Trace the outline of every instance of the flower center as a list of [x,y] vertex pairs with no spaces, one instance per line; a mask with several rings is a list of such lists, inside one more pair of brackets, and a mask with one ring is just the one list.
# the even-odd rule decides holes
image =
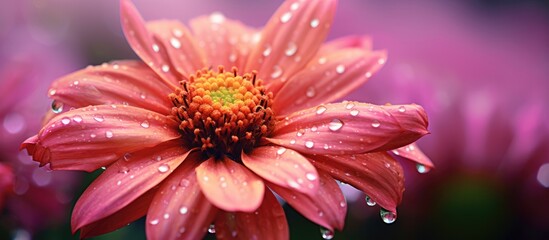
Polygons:
[[233,68],[231,72],[225,72],[221,65],[216,72],[206,69],[200,70],[190,76],[188,81],[181,81],[182,88],[176,89],[175,93],[171,93],[169,97],[173,104],[172,115],[181,122],[179,128],[194,147],[198,147],[209,156],[221,157],[225,155],[235,160],[240,160],[240,154],[242,150],[249,151],[260,142],[261,137],[268,135],[272,130],[275,122],[273,112],[271,108],[273,95],[262,86],[262,81],[256,78],[256,72],[239,75],[237,68]]

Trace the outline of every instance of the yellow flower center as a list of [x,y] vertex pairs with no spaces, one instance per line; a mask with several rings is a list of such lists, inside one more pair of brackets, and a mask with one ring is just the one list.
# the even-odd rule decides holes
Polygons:
[[256,79],[256,72],[239,75],[238,70],[234,67],[231,72],[225,72],[221,65],[216,72],[206,69],[200,70],[190,76],[188,81],[181,81],[181,87],[169,96],[173,104],[172,114],[180,123],[179,128],[188,139],[194,147],[200,147],[203,152],[210,156],[220,157],[226,155],[235,160],[240,160],[240,154],[242,150],[249,151],[260,141],[261,137],[270,134],[275,122],[273,112],[271,108],[273,94],[267,91],[262,85],[261,80]]

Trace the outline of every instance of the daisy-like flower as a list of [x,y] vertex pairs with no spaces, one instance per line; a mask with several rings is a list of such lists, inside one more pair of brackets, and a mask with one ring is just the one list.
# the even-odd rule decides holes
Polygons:
[[[22,145],[35,160],[54,169],[93,171],[102,167],[106,169],[87,189],[76,203],[72,218],[72,231],[81,230],[81,237],[90,237],[112,231],[146,215],[148,239],[198,239],[209,229],[220,239],[287,239],[289,232],[283,209],[274,196],[274,191],[305,217],[325,228],[325,236],[331,235],[333,230],[343,228],[347,205],[335,179],[348,183],[363,191],[382,207],[384,219],[394,219],[403,191],[403,174],[400,166],[388,152],[412,144],[427,132],[427,119],[423,108],[417,105],[375,105],[357,102],[328,103],[342,97],[365,82],[386,60],[385,51],[372,51],[368,37],[354,37],[339,39],[322,45],[327,34],[335,11],[337,0],[286,1],[277,11],[263,30],[257,31],[217,14],[191,20],[192,32],[177,21],[156,21],[145,23],[133,5],[128,0],[121,0],[121,20],[126,38],[142,61],[120,61],[87,68],[57,80],[49,91],[54,110],[60,113],[49,121],[38,134],[26,140]],[[428,167],[432,166],[429,160],[418,155],[408,155]]]

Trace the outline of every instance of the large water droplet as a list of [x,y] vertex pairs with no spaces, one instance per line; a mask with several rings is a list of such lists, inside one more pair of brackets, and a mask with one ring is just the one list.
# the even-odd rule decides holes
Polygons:
[[170,71],[170,69],[169,65],[164,64],[163,66],[162,64],[161,70],[166,73]]
[[316,19],[311,20],[310,25],[313,29],[314,28],[318,27],[320,23],[319,19],[315,18]]
[[285,153],[287,149],[283,147],[281,147],[277,150],[277,154],[280,155],[284,154]]
[[319,115],[324,113],[327,109],[325,106],[321,105],[317,107],[316,110],[316,114],[320,114]]
[[376,204],[376,202],[372,200],[369,196],[366,196],[365,199],[367,205],[370,206],[375,206]]
[[425,165],[421,164],[417,163],[419,164],[416,164],[416,169],[418,172],[424,174],[422,173],[426,173],[430,171],[430,168],[426,167]]
[[290,44],[289,42],[287,49],[285,51],[286,56],[290,56],[294,55],[297,51],[298,48],[296,44],[292,42]]
[[328,240],[333,239],[334,235],[334,232],[330,230],[323,227],[320,227],[320,231],[323,239]]
[[83,119],[80,115],[76,115],[73,117],[73,121],[75,121],[76,123],[80,123],[84,120]]
[[339,74],[341,74],[345,72],[345,66],[343,65],[338,65],[336,68],[336,72]]
[[179,49],[181,46],[181,42],[176,38],[171,38],[170,41],[171,46],[177,49]]
[[170,169],[169,165],[164,163],[165,164],[161,164],[158,168],[158,171],[161,173],[166,173]]
[[63,111],[63,103],[59,102],[56,100],[54,100],[51,105],[52,111],[55,113],[59,113]]
[[308,88],[306,92],[306,96],[310,98],[314,97],[316,93],[316,92],[315,88],[311,86],[311,87]]
[[150,125],[148,121],[146,120],[144,121],[140,124],[143,128],[149,128]]
[[314,146],[314,142],[309,140],[310,141],[306,141],[305,144],[305,146],[308,148],[313,148]]
[[179,211],[181,215],[182,213],[183,215],[187,213],[188,212],[188,208],[186,207],[181,207]]
[[273,68],[273,72],[271,73],[271,77],[273,78],[277,78],[281,76],[283,72],[282,68],[280,66],[276,65]]
[[328,128],[332,131],[337,131],[342,128],[343,124],[343,122],[339,119],[334,119],[329,123]]
[[285,13],[280,17],[280,21],[283,23],[284,23],[288,22],[291,18],[292,17],[292,13],[291,12],[287,12]]
[[400,106],[398,109],[399,112],[404,113],[406,110],[407,109],[403,106]]
[[62,123],[62,124],[66,125],[70,123],[71,121],[68,117],[64,117],[64,119],[63,117],[61,121]]
[[377,120],[374,120],[371,125],[372,125],[372,127],[376,128],[380,127],[381,123]]
[[384,222],[388,224],[394,223],[397,217],[396,213],[391,212],[386,210],[382,208],[380,210],[380,215],[383,221]]
[[212,234],[216,233],[215,225],[213,224],[211,224],[208,229],[208,232]]
[[317,175],[313,173],[307,173],[306,176],[307,179],[311,181],[313,181],[317,179]]
[[154,219],[148,222],[152,225],[156,225],[160,222],[159,221],[158,219]]
[[359,114],[359,110],[355,109],[354,109],[350,111],[350,115],[353,116],[357,116]]
[[299,2],[295,2],[291,4],[290,9],[293,11],[297,10],[299,7]]

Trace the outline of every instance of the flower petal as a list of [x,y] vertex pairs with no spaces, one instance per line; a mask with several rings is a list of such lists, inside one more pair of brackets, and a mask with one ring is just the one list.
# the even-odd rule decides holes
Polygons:
[[296,73],[302,70],[316,53],[328,34],[335,12],[337,0],[316,0],[314,1],[285,1],[279,8],[266,25],[262,33],[261,39],[257,46],[252,52],[249,58],[246,66],[247,72],[257,69],[259,79],[263,79],[271,91],[276,94],[283,82]]
[[32,157],[43,165],[51,163],[51,169],[62,170],[76,170],[93,171],[101,167],[106,166],[119,159],[125,154],[141,149],[152,147],[164,142],[179,138],[178,124],[164,115],[138,108],[122,105],[101,105],[77,109],[60,114],[48,122],[37,135],[26,140],[22,145]]
[[115,213],[109,216],[92,223],[84,226],[81,228],[80,237],[81,239],[88,238],[105,234],[126,226],[132,222],[137,220],[142,217],[146,214],[153,197],[156,192],[153,188],[147,192],[131,203]]
[[57,101],[75,108],[85,107],[91,105],[114,104],[125,104],[142,108],[161,113],[165,115],[170,113],[172,104],[167,97],[169,93],[173,92],[169,87],[164,84],[152,70],[141,62],[135,61],[118,61],[110,63],[106,63],[99,66],[89,67],[66,76],[59,79],[53,83],[49,91],[49,96]]
[[229,72],[234,65],[240,70],[244,70],[244,66],[251,51],[257,42],[252,41],[256,31],[247,27],[239,22],[226,19],[221,13],[214,13],[209,16],[205,16],[194,19],[190,22],[193,31],[198,41],[200,46],[206,54],[208,58],[208,66],[216,67],[220,65],[225,66]]
[[197,182],[195,168],[199,162],[199,153],[189,155],[187,162],[185,161],[163,182],[153,200],[147,215],[147,239],[202,239],[208,227],[213,221],[218,211],[204,196]]
[[397,149],[393,149],[391,152],[395,155],[402,157],[415,162],[422,165],[422,166],[426,168],[425,171],[427,171],[434,167],[434,165],[430,159],[430,158],[425,155],[417,145],[416,143],[413,143],[406,146]]
[[365,51],[372,51],[372,39],[368,36],[346,36],[344,37],[338,38],[330,41],[322,45],[318,52],[311,62],[313,64],[323,57],[332,53],[336,51],[339,51],[344,49],[351,48],[357,49]]
[[309,65],[305,70],[290,78],[275,97],[273,104],[273,108],[276,113],[282,115],[287,114],[324,103],[332,102],[345,96],[365,83],[373,73],[375,73],[383,64],[387,57],[384,51],[369,52],[356,49],[345,49],[332,52]]
[[196,172],[199,184],[204,194],[209,201],[220,209],[231,212],[235,211],[250,212],[255,211],[260,205],[262,201],[265,189],[263,181],[258,177],[243,166],[224,156],[224,159],[218,160],[211,158],[201,164],[196,168]]
[[364,192],[383,208],[396,213],[396,207],[401,201],[404,188],[404,177],[402,167],[392,156],[385,152],[376,152],[363,154],[335,156],[336,155],[314,156],[308,157],[314,165],[321,171],[328,173],[335,178],[343,182],[347,183]]
[[133,4],[130,0],[121,0],[120,4],[122,28],[125,36],[128,42],[136,54],[155,72],[170,86],[174,89],[182,78],[183,77],[174,71],[165,71],[167,70],[175,68],[169,59],[166,49],[160,47],[161,43],[159,40],[153,38],[153,36],[147,29],[143,19]]
[[347,205],[343,194],[336,181],[326,173],[322,172],[319,172],[320,185],[317,194],[313,197],[278,186],[274,184],[267,183],[268,187],[272,189],[283,198],[297,211],[310,220],[322,226],[331,230],[336,229],[343,230],[347,208]]
[[242,153],[242,161],[245,166],[261,177],[280,186],[294,190],[311,196],[315,196],[318,190],[318,173],[312,164],[304,157],[297,152],[283,147],[273,146],[266,146],[254,149],[250,154]]
[[[161,21],[155,21],[147,23],[147,28],[153,35],[155,40],[160,43],[159,47],[163,47],[166,51],[176,71],[182,76],[188,76],[195,73],[198,70],[208,66],[206,63],[206,58],[203,52],[199,49],[198,45],[190,31],[184,25],[177,21],[169,21],[163,20]],[[163,72],[172,71],[170,69],[163,68]]]
[[395,105],[383,106],[354,102],[344,102],[342,103],[322,105],[291,114],[285,119],[278,122],[271,138],[266,138],[270,142],[308,154],[349,154],[391,150],[411,143],[428,133],[426,116],[422,107],[417,105]]
[[216,234],[216,238],[220,240],[227,239],[266,239],[268,240],[289,239],[289,230],[284,211],[280,204],[275,197],[270,191],[265,191],[265,194],[263,202],[259,208],[254,213],[230,212],[225,212],[218,215],[215,224]]
[[190,151],[180,146],[177,141],[163,146],[159,146],[154,149],[147,149],[133,153],[129,160],[119,160],[110,166],[86,189],[77,202],[74,208],[72,216],[72,228],[74,232],[84,226],[111,215],[125,207],[162,181],[185,160]]

